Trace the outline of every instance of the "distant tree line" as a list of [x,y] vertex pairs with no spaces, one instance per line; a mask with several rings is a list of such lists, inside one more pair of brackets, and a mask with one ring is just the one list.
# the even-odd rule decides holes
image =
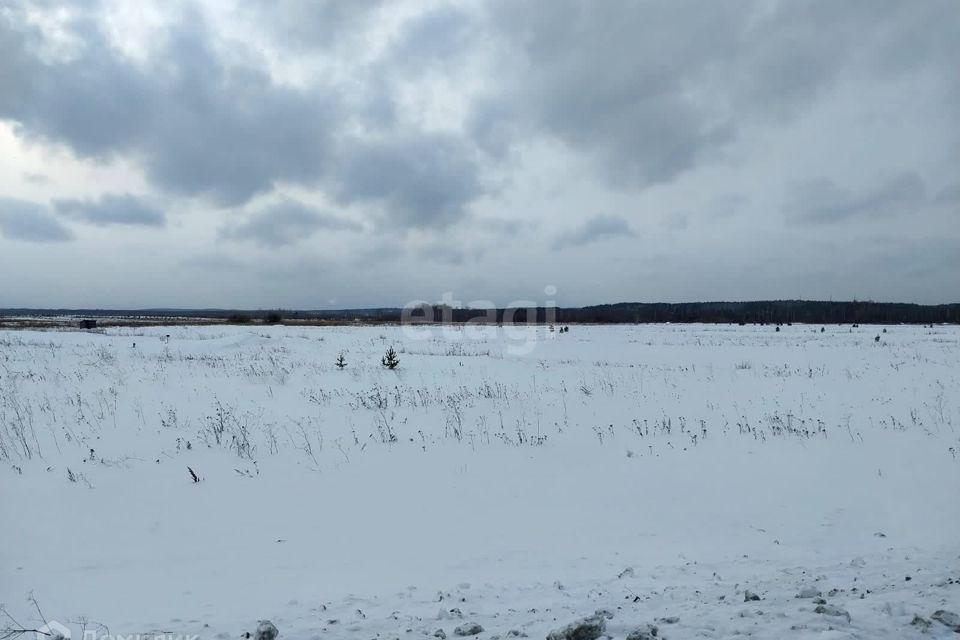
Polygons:
[[960,324],[960,304],[926,305],[899,303],[782,300],[778,301],[669,303],[622,303],[574,308],[515,308],[482,310],[457,308],[441,305],[419,307],[411,313],[398,308],[299,311],[287,310],[161,309],[126,310],[60,309],[1,309],[0,316],[54,317],[59,316],[108,317],[135,319],[189,318],[218,320],[238,324],[255,322],[267,324],[317,322],[352,322],[397,323],[402,320],[431,323],[465,323],[469,322],[565,324],[574,323],[618,324],[633,323],[703,323],[770,324],[804,323],[813,324],[934,324],[943,323]]
[[676,304],[658,303],[624,303],[558,310],[558,322],[635,323],[691,322],[708,323],[779,324],[794,323],[823,324],[898,324],[960,323],[960,304],[934,305],[922,305],[901,303],[849,302],[785,300],[779,301],[683,303]]

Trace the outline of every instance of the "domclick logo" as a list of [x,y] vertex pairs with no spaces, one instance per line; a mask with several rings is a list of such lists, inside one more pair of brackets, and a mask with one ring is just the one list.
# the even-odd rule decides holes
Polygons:
[[71,636],[71,632],[68,627],[54,620],[46,623],[35,632],[37,640],[70,640]]
[[200,635],[194,634],[176,634],[169,632],[146,633],[124,634],[101,633],[93,630],[86,630],[83,634],[83,640],[198,640]]
[[[199,634],[175,634],[167,631],[124,634],[117,634],[109,632],[106,627],[101,626],[100,630],[88,629],[84,628],[82,634],[82,640],[199,640]],[[35,630],[36,640],[71,640],[71,631],[67,626],[56,621],[51,621]]]

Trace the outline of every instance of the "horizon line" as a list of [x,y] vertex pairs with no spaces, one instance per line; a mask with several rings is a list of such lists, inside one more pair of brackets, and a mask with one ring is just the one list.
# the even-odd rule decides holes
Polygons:
[[[960,305],[960,301],[931,304],[897,301],[857,300],[829,300],[794,298],[776,299],[712,300],[673,302],[656,301],[652,302],[630,301],[622,301],[570,306],[551,305],[487,307],[454,306],[446,305],[442,302],[425,303],[435,308],[442,308],[446,306],[458,310],[493,310],[530,308],[543,309],[564,309],[575,310],[624,305],[667,306],[732,304],[761,304],[786,303],[892,305],[922,307],[947,307]],[[274,312],[281,311],[294,313],[380,311],[398,311],[407,308],[406,306],[371,306],[316,308],[302,308],[278,306],[258,307],[187,307],[167,306],[145,307],[44,307],[13,306],[0,308],[0,314],[12,312],[108,312],[112,311],[128,313],[165,312]]]

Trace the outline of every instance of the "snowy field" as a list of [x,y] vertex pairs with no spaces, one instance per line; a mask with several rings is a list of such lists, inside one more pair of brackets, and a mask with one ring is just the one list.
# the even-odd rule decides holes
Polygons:
[[[113,634],[195,634],[201,639],[237,639],[269,618],[284,638],[431,639],[474,621],[483,628],[477,639],[540,638],[570,622],[606,608],[606,634],[620,640],[647,623],[659,627],[658,638],[957,638],[949,627],[931,617],[938,609],[960,613],[960,327],[850,327],[668,326],[572,327],[569,331],[452,329],[414,336],[398,327],[176,327],[79,332],[0,331],[0,603],[22,623],[38,624],[31,592],[48,618],[69,624],[76,640],[84,629]],[[382,368],[379,358],[393,344],[401,361],[396,371]],[[333,364],[342,351],[347,368]]]

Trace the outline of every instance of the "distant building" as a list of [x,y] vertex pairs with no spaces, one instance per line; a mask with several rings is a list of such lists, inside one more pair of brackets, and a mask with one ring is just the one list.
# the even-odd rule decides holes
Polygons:
[[93,329],[97,328],[97,319],[85,319],[80,321],[81,328],[86,329]]

